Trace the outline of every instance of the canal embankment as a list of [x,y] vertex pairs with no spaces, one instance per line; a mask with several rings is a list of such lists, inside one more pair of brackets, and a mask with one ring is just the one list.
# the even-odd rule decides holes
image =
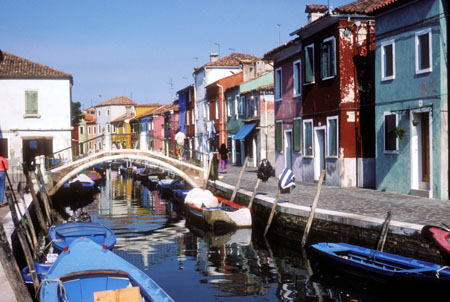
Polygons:
[[[439,225],[446,222],[450,219],[450,201],[383,192],[371,189],[355,188],[341,188],[323,185],[322,186],[313,224],[310,233],[310,244],[319,241],[342,241],[374,248],[377,244],[381,229],[388,212],[392,215],[385,247],[385,251],[435,262],[442,263],[442,258],[432,244],[421,237],[421,228],[428,224]],[[286,194],[279,195],[277,208],[268,235],[281,243],[299,247],[317,189],[317,184],[312,184],[296,182],[296,187]],[[259,185],[252,209],[254,220],[254,228],[264,230],[278,190],[278,179],[272,176],[268,181]],[[215,193],[229,199],[239,178],[241,167],[229,166],[226,174],[220,173],[217,181],[210,180],[208,185]],[[247,168],[241,179],[236,199],[239,203],[247,205],[251,197],[257,180],[257,168]]]

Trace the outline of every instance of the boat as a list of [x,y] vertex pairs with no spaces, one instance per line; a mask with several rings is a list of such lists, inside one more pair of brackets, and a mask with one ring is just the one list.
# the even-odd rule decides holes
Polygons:
[[422,229],[421,233],[423,237],[433,242],[436,247],[447,264],[450,264],[450,232],[446,229],[437,226],[429,225],[425,225]]
[[66,183],[65,183],[63,187],[67,190],[73,192],[73,193],[84,194],[91,192],[95,189],[95,182],[85,174],[81,174]]
[[[43,262],[45,263],[36,262],[35,264],[34,262],[35,269],[39,282],[40,282],[44,279],[47,274],[53,263]],[[24,279],[25,283],[32,284],[32,279],[29,268],[28,266],[25,266],[21,271],[23,279]]]
[[87,176],[93,181],[95,186],[99,186],[104,180],[102,174],[101,174],[95,170],[91,170],[84,173],[83,174]]
[[159,285],[146,274],[119,256],[90,240],[85,238],[80,238],[73,241],[65,252],[60,255],[41,282],[40,296],[40,302],[77,301],[124,301],[119,298],[114,298],[126,296],[127,301],[144,301],[167,302],[174,301]]
[[432,288],[436,290],[443,290],[450,286],[450,268],[442,265],[402,256],[345,243],[335,243],[321,242],[310,246],[310,250],[319,263],[323,267],[331,267],[339,270],[343,272],[388,286],[392,286],[396,288],[411,287],[417,286],[419,288]]
[[85,222],[68,222],[57,225],[52,226],[49,230],[48,235],[53,247],[59,252],[63,251],[65,247],[69,246],[70,243],[76,239],[83,237],[84,238],[88,238],[100,245],[105,245],[107,249],[112,249],[116,242],[116,238],[113,232],[108,228],[102,225],[97,223]]
[[252,216],[249,208],[235,203],[220,197],[214,195],[209,191],[198,188],[194,188],[188,192],[185,198],[185,209],[186,217],[190,223],[199,227],[207,229],[211,229],[217,231],[225,231],[238,228],[252,227]]
[[167,178],[165,179],[161,179],[158,183],[158,189],[161,195],[161,198],[166,199],[171,199],[173,196],[173,190],[178,189],[185,189],[186,187],[184,183],[183,183],[178,179]]
[[190,190],[191,189],[175,189],[173,190],[172,191],[172,201],[179,206],[183,206],[185,201],[185,199]]

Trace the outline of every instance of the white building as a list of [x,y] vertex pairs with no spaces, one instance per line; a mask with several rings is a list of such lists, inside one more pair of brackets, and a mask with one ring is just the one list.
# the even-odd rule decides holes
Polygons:
[[197,151],[208,153],[210,152],[209,140],[215,135],[212,133],[208,133],[208,129],[214,129],[213,125],[208,127],[208,123],[210,120],[209,111],[207,103],[206,88],[208,85],[218,80],[242,71],[242,61],[254,60],[258,60],[258,57],[249,54],[233,53],[218,60],[218,54],[212,53],[210,55],[210,61],[201,67],[195,69],[193,75],[194,77],[196,109],[195,120],[196,127],[195,140],[195,144]]
[[21,175],[22,163],[29,161],[38,155],[49,155],[55,152],[71,146],[71,88],[73,84],[72,75],[23,58],[4,51],[0,51],[0,154],[8,159],[11,175]]
[[124,96],[119,96],[100,103],[95,106],[96,110],[97,131],[98,135],[105,134],[116,133],[116,131],[111,123],[113,121],[119,117],[126,115],[135,116],[136,114],[136,103],[129,98]]

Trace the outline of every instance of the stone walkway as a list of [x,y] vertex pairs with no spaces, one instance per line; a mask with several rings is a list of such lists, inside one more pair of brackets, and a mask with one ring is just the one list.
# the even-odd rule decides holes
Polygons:
[[[388,211],[391,211],[392,216],[392,220],[422,225],[431,224],[440,225],[442,221],[450,226],[450,201],[411,196],[407,195],[383,192],[371,189],[351,188],[340,188],[323,185],[321,191],[319,201],[317,208],[359,215],[367,216],[384,220]],[[296,182],[296,188],[292,189],[290,193],[286,194],[280,194],[279,200],[283,200],[296,205],[311,206],[317,190],[317,184],[312,184]],[[275,198],[278,188],[278,178],[272,177],[265,183],[261,182],[258,188],[256,197],[264,195]],[[239,187],[248,191],[253,192],[257,179],[257,168],[248,167],[244,173]],[[219,173],[219,181],[235,186],[242,168],[230,165],[226,174]]]

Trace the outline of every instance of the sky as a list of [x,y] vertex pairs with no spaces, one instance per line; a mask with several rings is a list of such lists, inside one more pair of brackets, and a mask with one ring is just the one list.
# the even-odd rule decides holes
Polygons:
[[[306,0],[114,0],[79,0],[75,1],[47,0],[36,1],[26,0],[0,0],[0,49],[53,68],[72,74],[74,82],[72,89],[72,100],[81,103],[83,109],[117,96],[126,96],[139,104],[159,103],[167,104],[176,96],[176,92],[193,83],[193,69],[207,63],[211,52],[219,53],[220,58],[234,52],[247,53],[262,57],[265,53],[294,38],[289,34],[307,23]],[[313,0],[308,4],[324,4],[336,7],[353,1],[350,0]]]

